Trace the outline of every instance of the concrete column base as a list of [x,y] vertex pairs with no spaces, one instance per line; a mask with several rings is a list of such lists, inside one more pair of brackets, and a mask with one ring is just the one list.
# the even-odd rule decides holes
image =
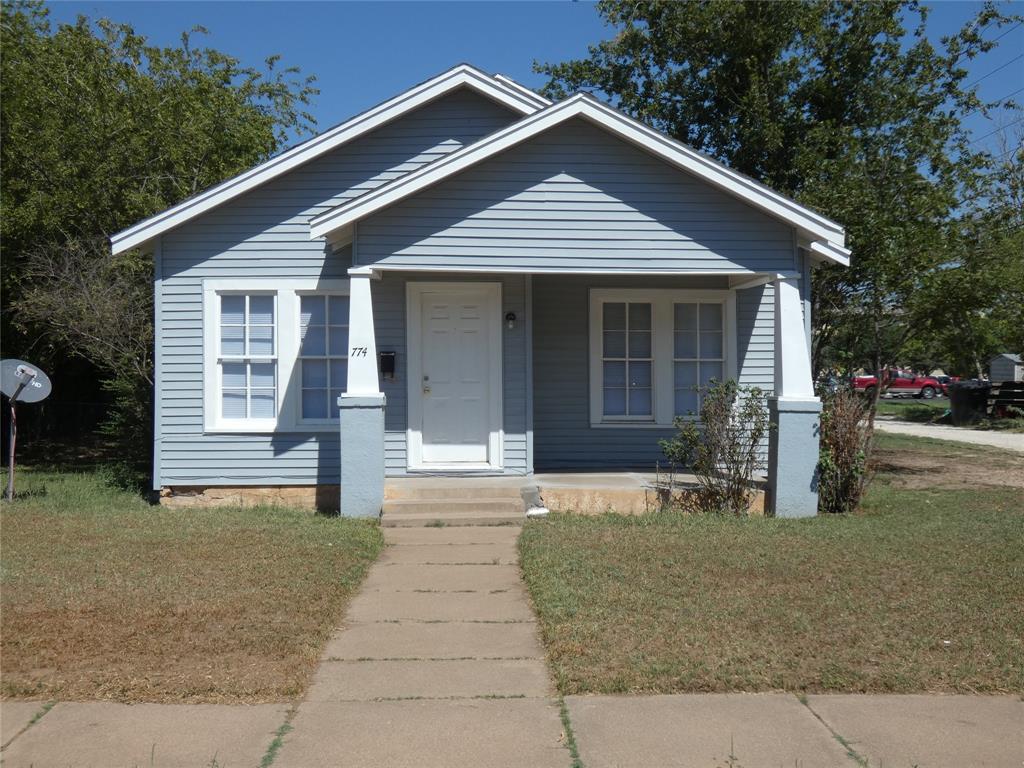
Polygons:
[[788,398],[770,397],[768,401],[771,424],[776,426],[770,431],[768,479],[770,488],[770,508],[775,517],[795,518],[810,517],[817,515],[819,446],[821,401],[816,398]]
[[340,419],[341,489],[340,498],[340,515],[347,517],[363,517],[372,518],[380,516],[384,499],[385,459],[385,423],[384,416],[386,399],[383,394],[371,395],[353,395],[343,394],[339,397]]

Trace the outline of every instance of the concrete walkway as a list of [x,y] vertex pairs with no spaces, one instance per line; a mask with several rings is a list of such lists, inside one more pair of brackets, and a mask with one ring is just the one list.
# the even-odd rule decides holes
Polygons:
[[972,429],[945,425],[921,424],[891,420],[876,419],[875,426],[879,431],[920,437],[925,437],[969,444],[990,446],[1016,452],[1024,453],[1024,434]]
[[326,649],[311,688],[292,721],[273,768],[301,768],[338,765],[458,768],[465,766],[567,767],[570,761],[533,616],[519,576],[516,545],[519,527],[494,527],[395,528],[384,531],[390,546],[372,569],[343,622]]
[[566,704],[584,768],[646,768],[651,765],[678,768],[718,768],[722,766],[798,766],[810,768],[965,768],[1020,768],[1024,763],[1024,704],[1020,697],[1000,696],[872,695],[812,695],[802,699],[792,694],[709,694],[654,696],[567,696]]

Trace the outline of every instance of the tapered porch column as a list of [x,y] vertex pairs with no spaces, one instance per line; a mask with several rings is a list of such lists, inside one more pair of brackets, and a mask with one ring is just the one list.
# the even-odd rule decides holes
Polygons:
[[817,514],[817,483],[821,402],[814,394],[809,349],[798,279],[780,276],[774,283],[775,347],[775,396],[768,399],[772,428],[769,440],[769,480],[772,512],[779,517],[809,517]]
[[355,268],[349,271],[350,279],[349,345],[346,391],[339,397],[341,473],[340,514],[349,517],[375,517],[380,515],[384,494],[384,423],[385,397],[379,385],[371,284],[375,276],[371,270]]

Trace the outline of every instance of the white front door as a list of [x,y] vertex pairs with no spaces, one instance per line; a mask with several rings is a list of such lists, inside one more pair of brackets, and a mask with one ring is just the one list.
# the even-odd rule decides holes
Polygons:
[[425,467],[488,467],[498,464],[495,436],[501,430],[495,406],[500,403],[500,322],[497,284],[410,284],[410,310],[417,313],[419,338],[410,333],[410,418],[411,426],[410,465]]

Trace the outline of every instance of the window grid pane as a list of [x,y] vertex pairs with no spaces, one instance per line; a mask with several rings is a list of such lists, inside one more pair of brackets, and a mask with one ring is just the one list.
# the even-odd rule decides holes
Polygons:
[[346,388],[347,380],[349,296],[345,295],[307,294],[300,298],[300,345],[299,356],[301,399],[301,418],[319,420],[339,418],[337,398]]
[[713,381],[721,382],[724,374],[724,305],[720,303],[694,303],[674,303],[674,356],[675,412],[677,416],[700,413],[703,403],[703,390]]
[[257,294],[220,294],[220,327],[219,331],[221,388],[220,401],[223,418],[235,420],[254,419],[272,419],[276,417],[277,371],[275,356],[276,332],[276,294],[261,293]]
[[649,418],[653,416],[653,389],[652,376],[653,354],[653,305],[649,302],[605,302],[602,306],[602,367],[604,380],[602,390],[602,414],[608,417],[642,417]]

